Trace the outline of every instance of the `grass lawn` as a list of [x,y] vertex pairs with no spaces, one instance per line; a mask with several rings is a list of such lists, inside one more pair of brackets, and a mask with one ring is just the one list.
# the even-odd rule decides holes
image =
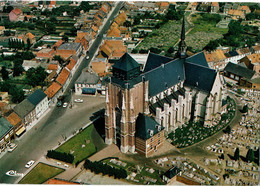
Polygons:
[[[73,163],[75,163],[83,160],[96,152],[96,148],[91,138],[91,134],[94,127],[94,126],[92,123],[91,125],[82,131],[65,143],[56,149],[56,151],[61,152],[70,153],[70,152],[74,155],[74,159],[75,158]],[[82,145],[85,145],[85,147],[82,147]],[[87,144],[86,142],[87,140]]]
[[21,184],[41,184],[48,180],[48,179],[52,178],[57,175],[64,171],[64,169],[59,168],[51,166],[41,163],[40,163],[35,167],[18,183]]

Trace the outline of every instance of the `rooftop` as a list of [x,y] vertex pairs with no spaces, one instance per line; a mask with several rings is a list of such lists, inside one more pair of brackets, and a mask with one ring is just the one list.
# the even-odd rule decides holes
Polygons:
[[27,100],[35,106],[37,106],[43,99],[47,97],[47,96],[42,90],[38,89],[37,90],[33,92],[30,96],[27,97]]
[[65,68],[63,68],[63,69],[57,78],[56,81],[62,85],[64,85],[68,78],[70,74],[70,72]]
[[27,116],[33,109],[34,111],[35,106],[30,102],[26,99],[23,100],[23,101],[14,107],[14,111],[17,113],[20,118],[25,118],[25,116]]
[[14,112],[13,112],[7,117],[6,118],[9,122],[11,124],[14,126],[15,126],[21,122],[21,118]]
[[0,117],[0,139],[2,139],[6,134],[7,133],[11,130],[13,126],[7,121],[8,120],[2,117]]
[[241,77],[243,77],[247,79],[248,80],[250,80],[253,76],[255,73],[255,71],[251,70],[240,65],[239,65],[229,62],[226,66],[224,70],[225,71],[232,73]]
[[82,73],[81,74],[78,79],[77,79],[75,83],[86,84],[97,84],[99,81],[99,76],[94,73],[86,72],[87,71],[83,69]]
[[58,50],[76,50],[76,51],[80,48],[81,44],[79,43],[65,43],[61,45],[58,47]]
[[44,93],[48,96],[49,100],[50,99],[63,87],[56,82],[54,82],[50,85],[52,86],[50,86],[46,89]]

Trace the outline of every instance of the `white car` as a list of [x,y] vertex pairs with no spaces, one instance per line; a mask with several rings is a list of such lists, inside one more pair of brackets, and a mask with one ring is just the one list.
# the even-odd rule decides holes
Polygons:
[[14,150],[16,150],[14,149],[18,146],[17,145],[13,143],[12,142],[9,146],[8,152],[12,152]]
[[82,103],[84,101],[81,99],[75,99],[74,102],[78,103]]
[[64,167],[69,168],[69,165],[65,164],[64,163]]
[[63,106],[65,109],[68,105],[68,103],[66,102],[65,103],[64,101]]
[[87,56],[86,59],[89,59],[89,56]]
[[34,160],[30,160],[25,166],[26,168],[30,168],[35,162]]

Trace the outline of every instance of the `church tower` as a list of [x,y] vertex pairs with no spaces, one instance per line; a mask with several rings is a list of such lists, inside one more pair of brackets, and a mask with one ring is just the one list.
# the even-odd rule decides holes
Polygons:
[[183,20],[181,34],[181,42],[180,40],[179,45],[177,53],[177,57],[183,59],[187,57],[187,56],[186,52],[187,48],[185,41],[185,18],[183,15]]
[[105,140],[106,144],[111,144],[113,143],[117,145],[123,153],[130,152],[135,152],[135,141],[136,119],[139,113],[149,113],[148,100],[148,81],[145,82],[143,78],[140,76],[141,72],[139,64],[126,52],[113,66],[113,75],[110,80],[107,86],[106,97],[105,124]]

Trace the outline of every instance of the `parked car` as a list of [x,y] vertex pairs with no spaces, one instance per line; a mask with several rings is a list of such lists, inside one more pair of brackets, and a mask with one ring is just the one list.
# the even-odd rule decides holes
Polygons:
[[17,144],[11,143],[9,146],[8,152],[12,152],[14,149],[15,151],[15,149],[17,146]]
[[75,99],[74,102],[78,103],[82,103],[84,101],[81,99]]
[[70,167],[66,164],[64,164],[64,167],[68,168]]
[[87,56],[86,59],[89,59],[89,56]]
[[58,101],[57,103],[57,107],[61,107],[62,105],[62,101]]
[[64,101],[63,106],[65,109],[68,105],[68,103],[66,102],[65,103]]
[[25,166],[26,168],[30,168],[35,162],[34,160],[30,160]]

